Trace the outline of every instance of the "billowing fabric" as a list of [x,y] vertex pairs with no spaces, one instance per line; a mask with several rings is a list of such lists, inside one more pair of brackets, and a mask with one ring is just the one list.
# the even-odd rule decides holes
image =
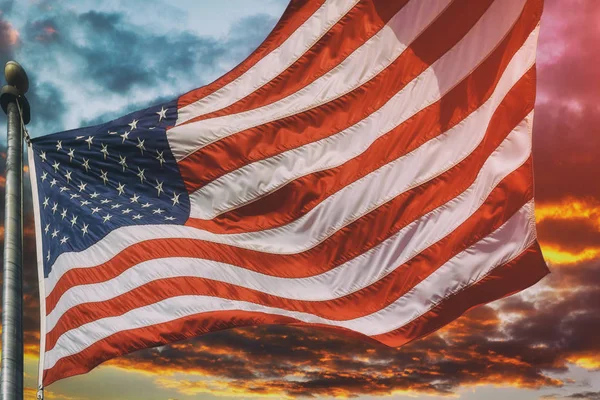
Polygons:
[[245,61],[216,81],[173,100],[103,124],[33,139],[29,154],[35,203],[42,317],[40,382],[45,385],[72,375],[84,373],[112,357],[222,329],[255,324],[296,324],[329,328],[373,339],[397,347],[438,329],[471,308],[529,287],[548,273],[537,243],[534,218],[531,139],[535,93],[535,56],[542,0],[314,0],[292,1],[273,32]]

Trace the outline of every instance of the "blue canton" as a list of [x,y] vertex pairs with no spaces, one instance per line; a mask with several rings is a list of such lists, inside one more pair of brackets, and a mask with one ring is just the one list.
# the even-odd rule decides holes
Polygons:
[[58,133],[38,138],[32,140],[37,183],[44,259],[44,274],[46,278],[57,257],[64,252],[80,251],[91,246],[115,229],[132,225],[163,224],[184,224],[189,216],[189,198],[178,168],[167,141],[166,128],[175,124],[177,114],[176,101],[133,113],[105,124]]

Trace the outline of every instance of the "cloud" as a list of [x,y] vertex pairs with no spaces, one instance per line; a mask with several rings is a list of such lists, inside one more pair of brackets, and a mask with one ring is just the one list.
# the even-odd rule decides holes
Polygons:
[[23,38],[28,44],[28,53],[21,53],[23,65],[37,66],[31,73],[32,88],[30,93],[32,105],[32,136],[111,119],[164,100],[170,100],[219,76],[244,58],[260,43],[277,21],[267,14],[257,14],[238,21],[224,37],[203,36],[187,31],[158,32],[151,25],[135,25],[122,13],[92,10],[83,12],[56,3],[51,9],[28,20],[23,29]]
[[569,2],[555,0],[546,2],[541,24],[538,57],[538,94],[535,112],[533,149],[537,199],[544,202],[561,200],[567,194],[580,198],[589,197],[600,198],[600,185],[592,184],[597,180],[598,160],[597,155],[600,150],[600,135],[595,134],[595,129],[600,123],[600,70],[596,67],[600,62],[600,53],[594,50],[600,41],[600,29],[597,21],[600,17],[600,2],[577,0]]
[[538,234],[546,260],[554,265],[573,265],[583,261],[587,261],[600,258],[600,202],[592,198],[579,199],[572,197],[567,197],[558,202],[542,203],[536,206],[536,215]]

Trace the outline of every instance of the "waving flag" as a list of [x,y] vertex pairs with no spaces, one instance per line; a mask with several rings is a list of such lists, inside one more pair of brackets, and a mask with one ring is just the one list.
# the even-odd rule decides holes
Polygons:
[[535,90],[535,55],[542,0],[294,0],[265,42],[241,64],[216,81],[171,101],[104,124],[33,139],[29,153],[35,202],[42,316],[40,380],[46,385],[65,377],[86,372],[105,360],[143,348],[165,344],[215,330],[255,324],[300,324],[357,333],[391,346],[399,346],[440,328],[472,307],[519,291],[537,282],[548,272],[536,241],[533,202],[531,135]]

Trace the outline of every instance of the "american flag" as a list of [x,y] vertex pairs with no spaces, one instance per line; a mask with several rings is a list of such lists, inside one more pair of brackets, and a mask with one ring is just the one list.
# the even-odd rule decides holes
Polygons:
[[32,140],[29,153],[35,207],[42,318],[40,384],[45,386],[59,379],[86,372],[106,360],[139,349],[161,345],[221,329],[258,324],[299,324],[356,333],[395,347],[435,331],[473,307],[527,288],[548,273],[536,240],[533,204],[531,133],[535,92],[535,56],[542,0],[293,0],[270,35],[245,61],[214,82],[175,99],[101,125],[49,135]]

